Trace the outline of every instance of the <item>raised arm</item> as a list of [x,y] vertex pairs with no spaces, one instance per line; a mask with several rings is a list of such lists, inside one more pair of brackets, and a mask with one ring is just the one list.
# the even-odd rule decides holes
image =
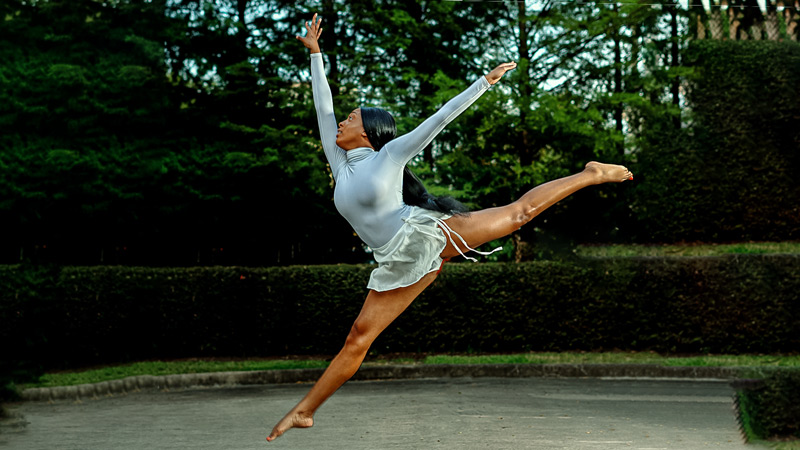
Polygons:
[[516,62],[503,63],[486,75],[480,78],[467,89],[449,101],[433,115],[427,119],[412,131],[387,143],[382,151],[387,151],[392,160],[399,164],[404,165],[425,148],[444,128],[448,124],[469,107],[508,71],[516,67]]
[[318,41],[322,30],[320,26],[321,20],[315,13],[310,24],[306,21],[305,25],[307,32],[305,37],[296,36],[310,51],[313,95],[323,149],[330,166],[335,181],[339,170],[344,164],[346,160],[346,152],[336,145],[337,124],[333,108],[332,95],[325,73],[322,56]]

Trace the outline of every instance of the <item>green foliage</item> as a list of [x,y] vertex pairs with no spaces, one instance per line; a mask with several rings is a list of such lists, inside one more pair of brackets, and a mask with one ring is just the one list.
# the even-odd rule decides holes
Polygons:
[[800,370],[792,369],[783,369],[761,380],[741,383],[737,390],[738,406],[743,429],[749,440],[771,440],[796,439],[800,438]]
[[[307,52],[294,38],[310,15],[308,7],[320,11],[327,23],[324,39],[338,108],[349,110],[363,99],[408,106],[397,111],[413,121],[432,113],[430,76],[441,71],[461,81],[475,65],[473,55],[480,55],[483,47],[473,44],[453,53],[463,38],[482,43],[480,22],[492,18],[485,4],[460,9],[449,3],[378,2],[373,15],[363,15],[364,6],[331,1],[317,7],[279,0],[268,2],[178,0],[98,2],[92,0],[28,2],[13,0],[2,5],[7,20],[0,22],[0,75],[4,88],[0,93],[0,218],[15,238],[0,245],[0,260],[31,260],[79,264],[115,263],[157,265],[210,263],[264,265],[293,263],[356,262],[368,260],[361,244],[332,204],[332,184],[318,140],[308,80],[303,74],[308,66]],[[356,86],[375,87],[357,99]],[[388,51],[391,57],[379,58],[378,53]]]
[[[453,146],[442,145],[433,170],[436,182],[452,188],[480,207],[503,205],[515,200],[535,185],[580,171],[588,161],[595,160],[628,164],[642,137],[642,130],[657,119],[672,121],[676,112],[667,94],[681,67],[673,63],[669,56],[673,39],[663,26],[670,15],[668,9],[639,4],[623,5],[553,2],[524,7],[518,2],[505,2],[495,6],[496,14],[502,18],[501,26],[493,36],[495,43],[489,51],[496,60],[517,60],[519,65],[479,101],[480,107],[469,110],[445,131],[460,138]],[[635,227],[626,192],[630,187],[611,186],[588,189],[563,201],[536,220],[536,226],[523,227],[515,236],[516,258],[526,260],[553,253],[553,248],[569,248],[579,242],[620,240],[629,235]],[[444,77],[439,77],[443,91],[448,87]]]
[[[566,262],[448,264],[438,278],[374,344],[372,352],[479,352],[643,350],[673,353],[789,353],[799,346],[796,293],[800,286],[800,258],[796,255],[732,255],[720,257],[584,259]],[[366,282],[373,265],[337,265],[258,268],[228,267],[188,268],[73,267],[51,272],[36,287],[9,285],[6,296],[13,299],[26,288],[38,302],[21,303],[5,300],[0,306],[9,330],[21,341],[31,338],[37,362],[53,367],[148,359],[214,356],[276,356],[292,354],[333,354],[338,351],[363,302]],[[4,281],[30,278],[33,268],[4,267]],[[32,315],[38,328],[29,328]]]
[[[32,261],[68,264],[191,265],[222,264],[259,265],[369,261],[361,243],[332,205],[332,183],[318,139],[308,76],[308,53],[294,37],[314,10],[324,17],[322,44],[339,113],[364,103],[383,107],[396,114],[400,133],[410,131],[456,93],[502,61],[517,60],[520,65],[447,128],[413,165],[434,194],[451,194],[476,209],[506,204],[537,184],[577,172],[591,159],[630,164],[637,175],[635,185],[590,188],[564,201],[505,243],[509,250],[494,257],[526,259],[567,251],[579,241],[708,241],[797,238],[798,231],[797,186],[791,183],[791,167],[797,167],[797,49],[790,43],[697,43],[690,53],[671,25],[673,9],[640,4],[546,3],[541,10],[523,2],[419,2],[407,0],[299,2],[238,0],[123,0],[105,3],[92,0],[10,0],[0,4],[0,149],[0,220],[13,238],[0,242],[0,262]],[[687,116],[674,102],[671,89],[678,78],[691,80],[687,96],[694,115],[691,127],[677,128]],[[670,53],[676,43],[681,62]]]
[[640,241],[771,241],[794,240],[800,236],[800,207],[794,199],[800,198],[800,186],[794,181],[793,168],[800,167],[800,104],[795,101],[800,93],[800,47],[793,43],[769,42],[731,42],[706,40],[695,42],[687,55],[697,72],[690,80],[688,98],[692,106],[692,127],[676,131],[652,129],[647,144],[638,156],[637,186],[632,193],[631,200],[640,228],[638,232]]
[[42,371],[42,364],[46,361],[47,357],[43,350],[59,337],[50,333],[47,328],[56,318],[53,314],[54,288],[57,271],[52,268],[29,266],[0,266],[0,324],[0,340],[3,344],[3,350],[0,356],[0,401],[15,399],[14,382],[26,382],[38,378]]
[[[0,23],[0,52],[3,56],[0,78],[6,81],[0,95],[0,217],[12,239],[0,244],[0,259],[85,264],[114,263],[151,265],[229,263],[264,265],[294,262],[326,262],[335,254],[338,261],[362,262],[367,256],[351,251],[361,245],[332,207],[331,186],[321,149],[312,131],[317,127],[306,85],[288,91],[289,81],[276,77],[278,68],[269,47],[260,51],[224,28],[236,25],[228,13],[201,1],[209,14],[193,23],[191,8],[199,2],[129,1],[106,3],[89,0],[49,2],[11,2],[12,19]],[[342,238],[329,240],[326,230]]]

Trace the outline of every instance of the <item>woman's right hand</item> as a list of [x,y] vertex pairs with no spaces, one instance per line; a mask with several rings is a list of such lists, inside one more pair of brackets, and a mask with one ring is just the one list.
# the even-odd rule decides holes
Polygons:
[[307,22],[305,22],[305,27],[307,32],[305,37],[297,36],[295,37],[299,40],[308,48],[309,48],[311,53],[319,53],[321,52],[318,41],[319,37],[321,34],[322,28],[320,27],[321,19],[316,16],[319,16],[315,13],[311,21],[311,25]]
[[513,61],[511,62],[501,64],[489,73],[485,75],[488,82],[493,85],[499,81],[507,71],[511,70],[517,67],[517,63]]

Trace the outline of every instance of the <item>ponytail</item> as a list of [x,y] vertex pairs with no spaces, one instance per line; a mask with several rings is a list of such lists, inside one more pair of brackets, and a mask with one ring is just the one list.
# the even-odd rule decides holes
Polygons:
[[415,206],[434,211],[450,214],[460,214],[467,213],[469,210],[465,205],[452,197],[446,196],[439,197],[432,195],[428,192],[419,178],[406,166],[403,175],[403,201],[408,205]]

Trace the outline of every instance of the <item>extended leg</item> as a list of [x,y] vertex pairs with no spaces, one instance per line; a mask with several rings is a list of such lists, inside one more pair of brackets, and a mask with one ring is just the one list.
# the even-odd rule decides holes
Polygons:
[[[550,206],[583,188],[593,185],[611,182],[621,182],[632,178],[632,173],[622,166],[589,162],[583,171],[577,174],[545,183],[530,190],[519,199],[509,205],[477,211],[464,216],[454,216],[444,222],[463,237],[471,248],[475,248],[483,243],[509,235],[531,220]],[[450,258],[460,254],[450,241],[442,252],[442,258]]]
[[361,311],[350,332],[342,349],[309,392],[273,429],[267,440],[272,441],[291,428],[305,428],[313,425],[313,415],[322,404],[358,370],[372,343],[384,329],[402,313],[425,288],[436,278],[436,273],[430,273],[412,286],[381,292],[370,290]]

